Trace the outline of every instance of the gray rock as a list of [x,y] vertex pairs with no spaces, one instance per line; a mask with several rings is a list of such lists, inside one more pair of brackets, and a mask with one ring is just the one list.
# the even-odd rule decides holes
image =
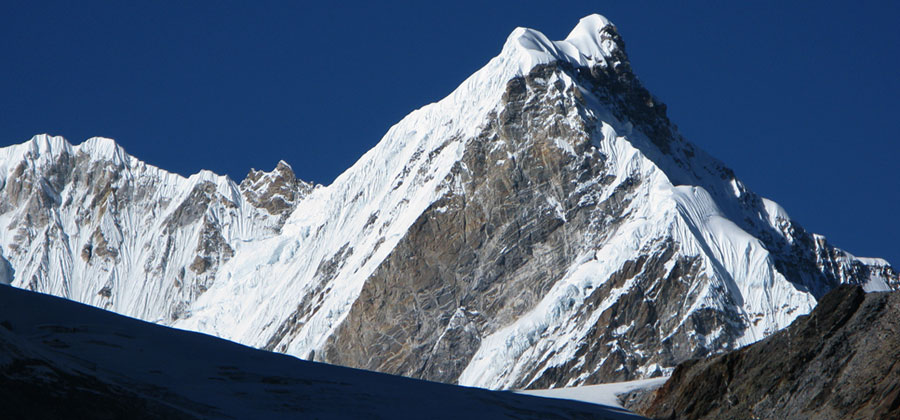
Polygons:
[[900,292],[865,293],[857,286],[839,286],[824,297],[812,314],[798,318],[792,325],[762,341],[732,352],[706,359],[695,359],[679,364],[670,380],[648,399],[630,406],[646,415],[660,419],[710,419],[733,418],[778,419],[895,419],[900,417],[900,331],[897,324],[900,314]]

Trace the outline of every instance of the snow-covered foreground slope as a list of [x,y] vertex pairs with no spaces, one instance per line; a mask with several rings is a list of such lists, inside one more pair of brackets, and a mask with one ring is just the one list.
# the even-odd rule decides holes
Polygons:
[[186,332],[147,323],[53,297],[0,285],[0,397],[4,418],[153,418],[157,419],[194,418],[272,419],[285,418],[455,419],[466,418],[574,419],[579,418],[614,419],[639,419],[622,409],[447,385],[304,361],[292,357],[256,350],[202,334]]
[[631,71],[621,38],[605,18],[595,15],[582,19],[565,41],[551,41],[535,29],[514,29],[499,54],[442,100],[415,111],[390,129],[380,143],[328,186],[314,188],[296,179],[284,164],[267,174],[254,172],[240,185],[205,172],[186,179],[140,163],[107,140],[93,139],[77,147],[46,136],[0,151],[0,168],[4,173],[1,241],[12,285],[51,293],[147,319],[309,359],[434,380],[495,388],[546,388],[636,379],[662,374],[682,360],[745,345],[767,336],[813,308],[818,297],[840,283],[857,283],[873,291],[899,287],[898,273],[884,260],[856,258],[797,225],[780,206],[751,192],[728,168],[681,137],[665,115],[665,106],[644,89]]
[[592,385],[588,385],[579,387],[533,390],[519,391],[523,394],[551,398],[579,401],[602,405],[606,406],[623,408],[620,397],[631,392],[638,391],[652,391],[660,387],[667,381],[668,377],[659,377],[655,378],[622,382]]

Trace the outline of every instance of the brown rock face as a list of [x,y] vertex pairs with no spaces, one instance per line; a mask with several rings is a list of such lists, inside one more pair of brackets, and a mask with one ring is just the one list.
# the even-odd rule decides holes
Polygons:
[[312,190],[313,185],[296,178],[294,172],[287,163],[281,160],[273,171],[268,172],[252,169],[241,183],[239,187],[243,195],[248,202],[256,207],[264,209],[271,215],[288,215],[293,208],[295,204]]
[[[511,321],[533,306],[574,259],[569,231],[586,228],[590,222],[586,216],[592,207],[578,205],[581,195],[568,180],[576,176],[599,177],[603,156],[589,152],[585,128],[564,126],[565,116],[576,109],[576,104],[562,102],[553,108],[546,108],[527,92],[532,88],[562,98],[557,86],[545,84],[556,68],[547,67],[528,78],[515,79],[508,84],[506,111],[492,117],[492,122],[479,137],[472,140],[451,174],[464,186],[434,203],[414,224],[404,239],[366,284],[350,314],[323,354],[324,361],[453,383],[477,348],[482,336]],[[578,159],[566,154],[553,141],[562,137],[584,152]]]
[[900,419],[900,329],[896,323],[900,316],[900,292],[865,293],[858,286],[840,286],[825,296],[811,315],[798,318],[791,326],[762,341],[733,352],[703,360],[691,360],[678,366],[670,380],[656,392],[645,407],[638,407],[643,414],[660,419],[711,419],[734,418],[783,419]]

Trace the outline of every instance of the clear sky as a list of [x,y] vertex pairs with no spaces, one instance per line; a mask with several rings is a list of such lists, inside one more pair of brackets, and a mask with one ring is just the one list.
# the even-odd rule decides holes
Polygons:
[[128,152],[149,163],[186,175],[206,168],[240,180],[251,167],[270,170],[280,158],[291,164],[300,178],[327,184],[377,142],[390,126],[412,110],[439,99],[498,53],[509,32],[517,26],[537,28],[553,39],[562,39],[582,16],[596,12],[609,17],[623,34],[634,70],[652,92],[668,105],[669,114],[685,136],[730,166],[756,192],[780,202],[805,228],[826,235],[831,242],[859,256],[882,256],[900,267],[900,175],[898,171],[900,120],[900,2],[735,2],[534,2],[518,0],[388,3],[177,1],[57,2],[5,1],[0,16],[0,145],[20,143],[39,133],[61,134],[76,144],[93,135],[115,138]]

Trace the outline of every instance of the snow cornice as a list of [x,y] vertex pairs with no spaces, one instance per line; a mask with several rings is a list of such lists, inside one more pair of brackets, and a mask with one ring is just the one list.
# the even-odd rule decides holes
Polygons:
[[565,39],[560,41],[551,41],[542,33],[534,29],[519,27],[511,32],[500,55],[519,62],[519,74],[524,75],[536,66],[553,62],[565,62],[577,67],[616,66],[624,57],[623,46],[617,34],[615,26],[606,18],[598,14],[592,14],[581,19]]

